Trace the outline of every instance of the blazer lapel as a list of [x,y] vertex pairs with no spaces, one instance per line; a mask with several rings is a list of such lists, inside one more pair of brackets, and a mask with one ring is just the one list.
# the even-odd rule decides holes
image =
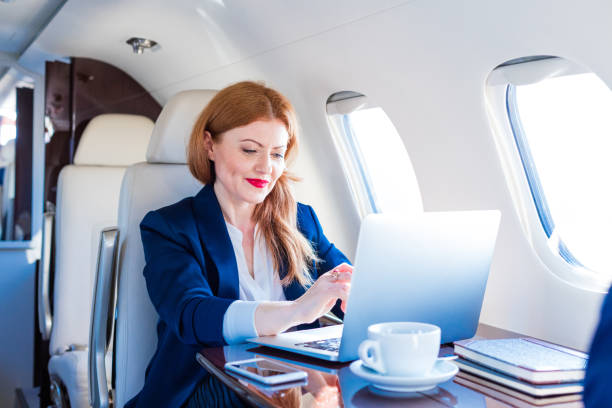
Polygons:
[[211,184],[204,186],[196,196],[194,200],[194,211],[196,215],[197,228],[200,235],[200,239],[202,244],[207,250],[217,268],[219,275],[219,286],[217,296],[226,298],[235,299],[239,299],[239,282],[237,265],[233,248],[222,213],[221,209]]

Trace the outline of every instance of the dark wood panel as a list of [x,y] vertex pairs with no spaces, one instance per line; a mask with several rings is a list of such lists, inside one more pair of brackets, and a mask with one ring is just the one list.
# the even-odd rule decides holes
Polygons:
[[71,135],[75,149],[86,126],[93,117],[103,113],[126,113],[143,115],[155,121],[161,111],[161,107],[143,87],[123,71],[109,64],[96,60],[84,58],[72,58],[73,105],[74,129]]
[[16,88],[16,110],[17,114],[16,127],[15,162],[15,191],[14,210],[13,239],[20,239],[27,240],[31,239],[32,187],[32,158],[33,136],[33,98],[34,90],[29,88]]
[[53,127],[56,132],[70,132],[70,64],[56,61],[48,61],[45,65],[45,115],[50,118]]

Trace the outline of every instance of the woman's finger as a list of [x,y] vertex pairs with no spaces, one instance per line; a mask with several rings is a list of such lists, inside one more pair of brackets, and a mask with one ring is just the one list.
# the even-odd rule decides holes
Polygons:
[[328,272],[323,275],[328,281],[333,282],[348,282],[351,280],[352,276],[351,272],[343,271],[345,272],[340,272],[333,270],[329,272]]
[[337,270],[340,272],[352,272],[354,268],[350,265],[346,263],[343,263],[339,265],[332,269]]
[[331,281],[335,283],[345,283],[350,282],[352,278],[352,274],[349,272],[340,272],[336,274],[331,276]]

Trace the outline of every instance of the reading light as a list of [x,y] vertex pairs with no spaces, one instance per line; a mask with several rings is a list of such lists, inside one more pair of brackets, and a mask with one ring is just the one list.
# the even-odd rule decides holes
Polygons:
[[145,49],[149,49],[156,46],[157,42],[149,39],[133,37],[126,41],[126,43],[132,46],[134,53],[138,54],[142,54]]

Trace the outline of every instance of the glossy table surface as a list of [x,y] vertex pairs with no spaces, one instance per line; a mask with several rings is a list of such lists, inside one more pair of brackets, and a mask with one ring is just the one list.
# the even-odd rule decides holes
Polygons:
[[[372,390],[367,382],[351,372],[348,363],[332,363],[251,344],[238,345],[203,349],[197,354],[197,359],[203,367],[253,406],[280,407],[448,407],[466,408],[530,407],[534,405],[506,394],[477,385],[466,379],[457,377],[441,384],[431,390],[397,395],[383,395]],[[236,377],[226,372],[223,367],[226,362],[248,359],[255,357],[262,357],[279,360],[286,364],[293,365],[307,372],[308,382],[280,389],[267,387],[252,381]],[[480,324],[475,337],[490,338],[518,337],[519,334]],[[578,401],[560,404],[544,405],[549,408],[582,408],[582,403]],[[452,354],[452,347],[441,347],[440,355]]]

